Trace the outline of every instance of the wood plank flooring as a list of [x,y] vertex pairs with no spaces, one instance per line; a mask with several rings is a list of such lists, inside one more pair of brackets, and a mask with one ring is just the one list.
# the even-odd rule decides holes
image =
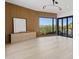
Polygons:
[[6,56],[6,59],[73,59],[73,47],[72,49],[73,45],[72,47],[73,43],[73,39],[72,38],[68,38],[59,36],[49,36],[47,37],[40,37],[35,39],[29,40],[24,41],[13,44],[6,45],[6,54],[5,52]]

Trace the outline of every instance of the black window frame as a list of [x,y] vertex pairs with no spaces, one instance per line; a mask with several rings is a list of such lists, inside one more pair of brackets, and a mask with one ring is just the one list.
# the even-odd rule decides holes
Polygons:
[[[63,31],[63,19],[66,18],[67,20],[66,19],[67,27],[67,37],[69,37],[68,34],[68,18],[72,17],[70,18],[72,18],[72,29],[73,27],[73,16],[66,16],[66,17],[57,18],[57,35],[60,35],[59,32],[59,19],[62,19],[62,33]],[[73,38],[73,31],[72,33],[72,37],[70,38]],[[63,35],[64,34],[61,35],[62,37]]]

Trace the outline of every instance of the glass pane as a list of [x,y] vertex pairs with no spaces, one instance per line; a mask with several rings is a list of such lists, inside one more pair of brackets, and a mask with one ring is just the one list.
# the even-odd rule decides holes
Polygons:
[[39,19],[40,29],[40,34],[47,34],[51,32],[52,32],[52,18],[41,18]]
[[59,35],[62,35],[62,19],[59,19]]
[[66,36],[67,36],[67,18],[63,18],[63,35]]
[[56,32],[57,27],[56,23],[56,19],[54,19],[54,32]]
[[72,22],[72,17],[69,17],[68,20],[68,36],[72,37],[73,33]]

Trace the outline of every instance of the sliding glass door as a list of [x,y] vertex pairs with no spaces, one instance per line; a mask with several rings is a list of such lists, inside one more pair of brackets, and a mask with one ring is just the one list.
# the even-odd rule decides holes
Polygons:
[[72,27],[73,22],[72,17],[69,17],[68,20],[68,36],[71,37],[73,36],[73,25]]
[[58,21],[57,22],[58,26],[57,24],[58,30],[57,28],[58,31],[58,35],[61,35],[67,37],[73,37],[73,25],[72,27],[73,23],[73,17],[71,16],[67,17],[65,17],[57,19]]
[[67,36],[67,18],[63,18],[62,21],[63,19],[63,36]]
[[59,24],[58,22],[59,26],[59,30],[58,31],[59,33],[57,34],[62,35],[63,31],[62,30],[62,19],[60,19],[58,20]]

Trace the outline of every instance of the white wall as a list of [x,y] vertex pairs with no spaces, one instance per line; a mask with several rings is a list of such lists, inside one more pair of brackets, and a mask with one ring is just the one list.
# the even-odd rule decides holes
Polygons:
[[58,13],[57,18],[68,16],[69,16],[73,15],[73,11],[66,11],[68,12]]

